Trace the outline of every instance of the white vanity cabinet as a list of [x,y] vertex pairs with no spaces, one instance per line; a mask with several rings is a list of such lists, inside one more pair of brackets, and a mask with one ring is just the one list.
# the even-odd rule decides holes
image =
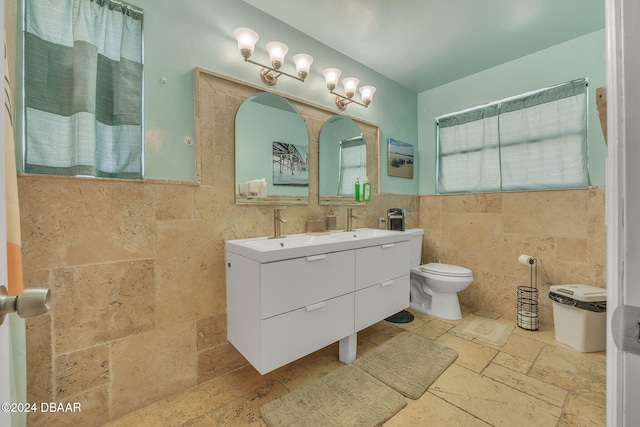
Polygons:
[[321,252],[322,246],[315,251],[306,250],[302,256],[269,262],[261,262],[234,248],[233,240],[226,243],[227,318],[227,338],[262,375],[335,342],[340,341],[340,360],[348,364],[355,360],[356,332],[409,306],[409,240],[367,246],[368,242],[364,240],[356,243],[349,241],[347,250],[335,250],[337,246],[327,246],[332,252]]
[[354,302],[353,287],[355,252],[351,251],[322,254],[263,264],[227,251],[227,305],[228,339],[261,374],[266,373],[354,333]]
[[408,307],[410,291],[410,242],[397,242],[369,247],[356,250],[355,305],[355,328],[356,332],[369,326]]

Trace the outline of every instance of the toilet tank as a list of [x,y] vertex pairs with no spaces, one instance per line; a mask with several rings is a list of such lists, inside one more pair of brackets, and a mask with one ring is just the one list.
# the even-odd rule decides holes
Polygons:
[[419,228],[412,228],[404,231],[407,233],[411,233],[410,245],[411,267],[418,266],[421,264],[422,238],[423,238],[424,230]]

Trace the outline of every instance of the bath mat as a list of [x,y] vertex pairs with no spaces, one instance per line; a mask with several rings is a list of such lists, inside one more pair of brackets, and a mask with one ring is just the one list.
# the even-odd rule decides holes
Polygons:
[[419,398],[426,390],[458,356],[456,351],[425,338],[406,332],[402,332],[357,360],[354,364],[402,394],[414,400]]
[[471,339],[475,339],[497,346],[504,346],[516,325],[510,322],[500,321],[474,315],[471,315],[459,325],[448,332],[462,338]]
[[379,426],[407,405],[403,396],[354,365],[345,365],[331,372],[315,381],[270,402],[261,407],[260,412],[263,419],[269,426],[357,426]]

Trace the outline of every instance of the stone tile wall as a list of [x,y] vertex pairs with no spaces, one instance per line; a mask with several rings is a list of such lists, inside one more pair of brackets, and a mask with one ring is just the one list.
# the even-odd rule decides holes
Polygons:
[[420,227],[425,229],[423,244],[423,262],[442,262],[465,266],[473,271],[475,281],[458,296],[462,304],[472,310],[488,310],[516,319],[517,286],[530,286],[531,272],[529,268],[518,263],[518,256],[523,253],[539,259],[538,279],[540,324],[553,325],[552,304],[548,297],[549,285],[578,283],[606,288],[606,229],[604,221],[605,203],[605,187],[594,187],[584,189],[431,196],[421,196],[420,201]]
[[[104,180],[27,175],[19,176],[25,285],[51,287],[53,298],[51,313],[27,320],[28,402],[81,402],[82,413],[29,413],[28,425],[99,425],[246,365],[246,361],[226,340],[226,300],[224,240],[272,234],[272,206],[237,206],[234,201],[234,135],[236,111],[245,98],[260,90],[205,72],[197,96],[198,183]],[[389,207],[406,207],[412,224],[418,225],[419,197],[403,195],[380,195],[364,206],[354,208],[360,217],[355,225],[374,227]],[[325,217],[329,207],[318,205],[317,174],[311,177],[309,206],[286,206],[282,215],[289,220],[282,230],[288,234],[306,232],[306,219]],[[317,143],[321,126],[334,112],[294,102],[302,113],[310,133],[311,171],[318,171]],[[360,122],[371,153],[378,153],[376,126]],[[346,226],[346,207],[336,207],[338,229]]]

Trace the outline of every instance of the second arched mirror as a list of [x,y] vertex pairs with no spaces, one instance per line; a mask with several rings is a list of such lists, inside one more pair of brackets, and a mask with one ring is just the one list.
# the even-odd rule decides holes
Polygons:
[[356,123],[350,118],[342,116],[333,116],[323,126],[320,134],[319,145],[319,194],[321,202],[334,203],[354,202],[354,192],[356,178],[361,184],[367,178],[367,147],[363,133]]

